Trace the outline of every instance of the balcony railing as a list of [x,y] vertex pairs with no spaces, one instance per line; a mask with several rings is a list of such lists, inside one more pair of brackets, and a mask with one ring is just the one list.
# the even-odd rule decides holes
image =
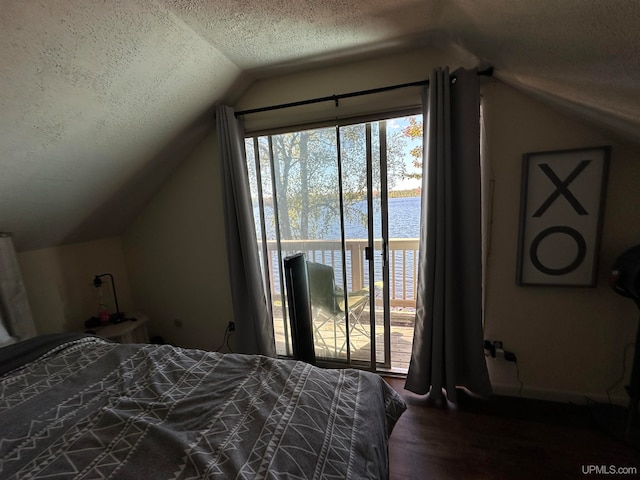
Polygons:
[[[389,240],[390,303],[391,307],[415,307],[416,295],[419,240],[414,238],[397,238]],[[291,254],[299,252],[305,253],[307,260],[332,266],[335,272],[337,285],[342,285],[343,268],[341,242],[337,240],[282,240],[281,245],[283,258]],[[369,285],[369,276],[368,265],[365,259],[365,248],[369,242],[365,239],[348,239],[345,243],[345,261],[347,273],[347,289],[353,292]],[[267,248],[268,255],[267,260],[271,291],[276,295],[280,295],[281,291],[276,241],[267,241]],[[376,262],[375,271],[376,284],[381,282],[382,276],[380,262]],[[379,256],[381,250],[381,241],[376,241],[374,247]]]

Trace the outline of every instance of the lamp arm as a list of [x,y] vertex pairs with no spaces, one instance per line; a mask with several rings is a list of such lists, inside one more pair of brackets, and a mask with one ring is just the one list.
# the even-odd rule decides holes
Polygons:
[[105,274],[96,275],[94,278],[94,285],[96,286],[100,286],[101,282],[100,278],[105,276],[109,276],[111,280],[113,293],[114,295],[114,299],[116,310],[116,314],[120,314],[119,304],[118,303],[116,290],[115,283],[113,275],[109,273],[105,273]]

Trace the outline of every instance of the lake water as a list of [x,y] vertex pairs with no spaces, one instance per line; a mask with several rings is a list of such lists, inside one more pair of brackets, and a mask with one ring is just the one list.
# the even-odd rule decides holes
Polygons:
[[[406,197],[404,198],[391,198],[388,200],[389,220],[389,234],[390,238],[418,238],[420,225],[420,197]],[[347,239],[367,239],[367,227],[361,223],[352,221],[345,219],[345,234]],[[340,233],[339,222],[336,221],[334,226],[327,231],[329,232],[316,239],[323,240],[336,240],[341,238]],[[375,212],[374,217],[374,234],[380,237],[381,225],[380,212]],[[367,207],[366,201],[355,203],[354,208],[365,214]],[[272,217],[272,208],[265,205],[265,210],[266,218]],[[254,220],[259,222],[259,211],[257,207],[254,210]],[[275,240],[275,235],[269,231],[268,239]]]
[[[389,238],[418,238],[420,225],[420,197],[407,197],[403,198],[389,198],[388,203],[389,231]],[[353,224],[345,223],[345,232],[347,238],[367,238],[367,228],[361,224]],[[377,235],[381,230],[381,220],[380,215],[377,211],[374,217],[374,231]],[[358,205],[364,213],[366,211],[366,202],[362,202]]]

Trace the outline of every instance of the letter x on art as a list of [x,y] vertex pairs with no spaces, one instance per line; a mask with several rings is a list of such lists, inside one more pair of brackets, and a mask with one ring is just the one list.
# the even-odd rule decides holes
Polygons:
[[534,213],[532,217],[540,217],[553,203],[560,195],[564,196],[574,209],[578,215],[588,215],[588,213],[575,196],[571,192],[568,187],[589,164],[591,160],[582,160],[563,182],[560,180],[550,166],[546,163],[537,165],[540,168],[556,187],[556,189]]

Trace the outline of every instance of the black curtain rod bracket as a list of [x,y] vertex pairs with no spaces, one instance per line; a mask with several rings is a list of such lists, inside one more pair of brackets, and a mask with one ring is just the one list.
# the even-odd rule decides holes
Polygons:
[[[419,81],[383,87],[328,96],[293,102],[239,111],[235,113],[235,117],[256,113],[260,113],[275,110],[331,101],[335,102],[335,107],[339,107],[339,99],[349,98],[385,92],[394,90],[404,88],[428,85],[430,80]],[[493,66],[477,72],[478,76],[492,76],[494,71]]]

